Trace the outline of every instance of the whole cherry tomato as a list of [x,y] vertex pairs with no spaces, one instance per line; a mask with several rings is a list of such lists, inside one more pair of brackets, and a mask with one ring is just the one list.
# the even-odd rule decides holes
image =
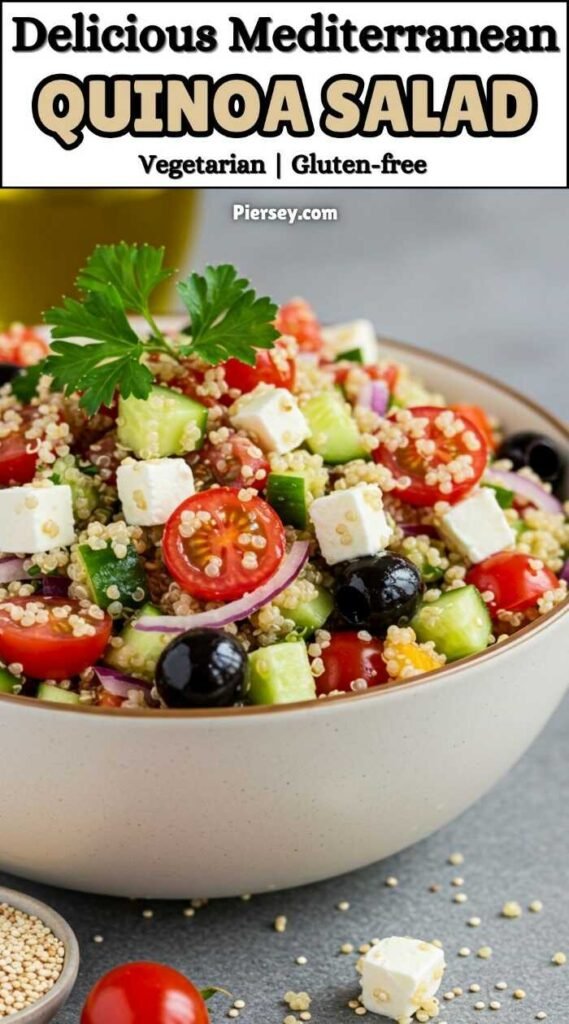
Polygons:
[[210,1020],[205,1003],[198,989],[179,972],[167,966],[149,962],[135,962],[116,967],[101,978],[89,993],[81,1014],[81,1024],[209,1024]]

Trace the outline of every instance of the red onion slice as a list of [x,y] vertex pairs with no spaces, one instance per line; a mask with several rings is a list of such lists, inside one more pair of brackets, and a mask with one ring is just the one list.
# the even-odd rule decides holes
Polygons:
[[15,581],[24,580],[28,578],[29,574],[24,568],[24,564],[23,559],[12,556],[6,556],[0,560],[0,584],[9,583]]
[[292,546],[290,551],[275,574],[270,579],[255,590],[239,599],[212,610],[186,616],[143,616],[134,623],[135,629],[146,632],[156,632],[172,634],[178,634],[194,628],[218,628],[247,618],[260,608],[268,603],[294,581],[307,561],[309,546],[308,541],[296,541]]
[[419,536],[426,536],[430,538],[437,539],[439,538],[438,530],[432,525],[410,524],[398,523],[399,528],[400,528],[405,536],[410,536],[414,537]]
[[105,690],[113,695],[127,699],[130,690],[141,690],[148,694],[150,686],[139,679],[125,675],[111,668],[101,665],[95,665],[95,671],[99,679]]
[[490,468],[486,472],[484,476],[484,482],[493,483],[503,487],[528,500],[545,512],[556,514],[563,513],[563,507],[560,501],[533,480],[514,472]]
[[569,585],[569,559],[567,559],[561,571],[560,575],[560,579],[568,583]]
[[357,407],[362,408],[369,409],[380,416],[384,416],[388,408],[390,394],[388,386],[386,382],[382,380],[367,380],[361,386],[356,403]]
[[45,597],[56,598],[67,597],[71,581],[69,577],[57,575],[45,575],[41,577],[42,595]]

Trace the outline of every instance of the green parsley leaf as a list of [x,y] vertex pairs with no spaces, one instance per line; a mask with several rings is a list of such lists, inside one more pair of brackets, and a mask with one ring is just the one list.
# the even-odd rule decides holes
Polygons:
[[64,298],[62,307],[51,307],[44,316],[45,322],[52,326],[52,339],[64,339],[80,337],[87,338],[95,341],[122,342],[133,345],[139,344],[139,340],[129,323],[120,297],[114,285],[107,285],[104,292],[91,292],[83,302],[70,298]]
[[232,357],[254,366],[257,348],[272,348],[279,334],[273,325],[277,312],[277,306],[267,296],[258,298],[247,280],[238,278],[236,269],[230,265],[221,265],[216,267],[208,266],[203,276],[193,273],[176,287],[191,317],[191,343],[180,348],[183,355],[195,354],[213,365]]
[[45,358],[36,363],[28,367],[11,380],[11,389],[16,398],[23,403],[28,403],[36,395],[39,382],[41,376],[46,373],[45,363],[47,363]]
[[159,248],[145,244],[141,246],[123,242],[113,245],[101,245],[97,246],[78,276],[76,282],[78,288],[88,292],[106,293],[109,284],[114,287],[124,307],[128,311],[147,316],[149,312],[149,297],[153,290],[162,282],[172,275],[173,270],[163,267],[164,247]]
[[111,405],[116,390],[125,398],[132,394],[138,398],[147,398],[153,383],[153,376],[149,369],[140,362],[145,350],[143,344],[135,338],[135,344],[118,339],[83,345],[68,341],[55,341],[52,345],[52,354],[46,360],[46,370],[52,375],[52,388],[70,394],[77,391],[82,392],[80,404],[90,415],[94,415],[102,405]]

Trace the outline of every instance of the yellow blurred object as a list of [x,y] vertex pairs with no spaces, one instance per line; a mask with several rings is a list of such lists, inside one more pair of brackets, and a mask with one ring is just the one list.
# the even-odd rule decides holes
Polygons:
[[389,632],[384,649],[384,654],[389,676],[396,679],[405,678],[410,678],[416,675],[436,670],[444,664],[445,658],[434,649],[431,644],[419,644],[414,641],[406,642],[402,640],[396,641],[390,640]]
[[[166,246],[166,263],[176,269],[184,264],[196,228],[198,191],[193,189],[87,189],[0,189],[0,328],[16,320],[31,324],[39,322],[43,310],[59,302],[63,294],[72,295],[75,276],[96,244],[124,241]],[[171,284],[167,281],[156,293],[157,312],[171,310],[175,302]]]

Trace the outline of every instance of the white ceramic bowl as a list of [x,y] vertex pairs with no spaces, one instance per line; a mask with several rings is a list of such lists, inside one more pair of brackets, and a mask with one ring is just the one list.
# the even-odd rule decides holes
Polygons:
[[[358,868],[410,845],[450,821],[486,792],[521,756],[555,710],[568,684],[567,645],[568,602],[497,648],[457,663],[434,675],[356,695],[274,708],[152,713],[73,708],[0,695],[0,750],[2,754],[0,865],[4,870],[57,885],[108,894],[155,897],[226,896],[298,885]],[[478,403],[499,416],[510,431],[523,428],[545,431],[567,450],[569,435],[565,427],[525,398],[472,371],[422,351],[385,342],[385,353],[400,359],[451,400]]]

